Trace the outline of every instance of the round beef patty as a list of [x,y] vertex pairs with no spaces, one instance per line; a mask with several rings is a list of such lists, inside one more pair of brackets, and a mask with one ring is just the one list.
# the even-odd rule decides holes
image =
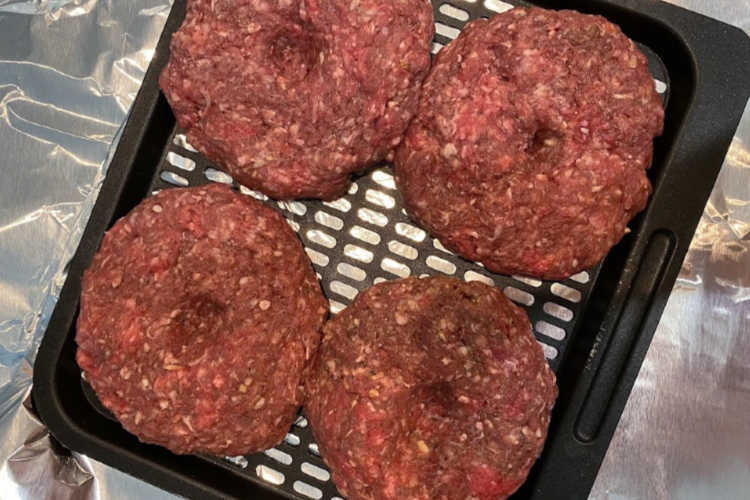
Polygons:
[[76,336],[78,362],[103,405],[108,408],[129,432],[146,442],[159,444],[177,453],[243,454],[268,448],[283,439],[301,402],[300,379],[319,343],[321,326],[326,316],[326,303],[312,268],[294,233],[278,213],[254,200],[219,184],[202,187],[165,190],[145,200],[111,228],[83,278],[83,289]]
[[645,172],[651,161],[653,137],[661,133],[664,113],[644,56],[616,25],[603,18],[574,12],[516,8],[489,19],[471,22],[456,39],[440,51],[424,84],[418,112],[396,154],[396,178],[409,214],[450,249],[469,259],[479,261],[494,272],[559,279],[596,264],[624,234],[629,220],[645,206],[651,188]]
[[542,448],[557,390],[554,377],[532,333],[527,316],[497,289],[480,283],[468,283],[452,278],[412,278],[378,284],[359,294],[351,305],[324,326],[324,338],[307,387],[306,412],[323,458],[331,469],[339,491],[349,499],[497,499],[509,496],[521,485]]
[[290,0],[270,2],[263,0],[190,0],[184,24],[172,38],[170,60],[159,81],[181,127],[186,129],[189,142],[210,159],[233,175],[241,183],[277,199],[310,198],[332,199],[345,193],[351,173],[390,156],[416,109],[420,85],[430,65],[430,47],[434,29],[431,5],[427,0]]

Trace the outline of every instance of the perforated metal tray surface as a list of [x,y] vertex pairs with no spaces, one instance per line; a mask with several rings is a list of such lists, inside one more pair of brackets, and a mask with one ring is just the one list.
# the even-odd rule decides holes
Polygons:
[[[526,309],[535,334],[550,365],[560,375],[561,397],[568,408],[556,408],[549,438],[557,452],[537,474],[544,487],[533,484],[520,493],[520,497],[569,498],[573,491],[579,496],[587,494],[631,385],[621,384],[638,368],[664,303],[655,294],[671,287],[685,246],[674,235],[691,234],[726,149],[711,152],[714,168],[706,176],[707,186],[688,205],[698,210],[687,227],[675,227],[648,220],[664,181],[676,135],[669,122],[649,175],[655,187],[654,200],[611,254],[613,263],[585,271],[559,282],[493,274],[479,265],[452,254],[409,219],[402,206],[390,166],[383,164],[354,179],[346,196],[331,202],[307,201],[277,202],[237,184],[191,147],[158,93],[156,78],[167,57],[158,51],[143,87],[148,97],[138,96],[132,116],[147,120],[140,132],[129,122],[102,192],[117,199],[99,202],[90,222],[37,359],[56,365],[35,370],[34,399],[51,431],[65,444],[167,488],[196,497],[233,498],[250,494],[272,497],[326,499],[341,498],[315,445],[305,416],[301,413],[282,443],[263,453],[231,458],[175,456],[158,447],[143,445],[123,431],[99,403],[75,364],[73,336],[82,271],[98,246],[104,229],[146,195],[175,186],[194,186],[212,182],[232,184],[241,192],[278,208],[298,235],[316,270],[333,315],[343,309],[359,292],[378,282],[409,276],[443,275],[484,282],[502,289],[509,298]],[[433,54],[456,37],[465,23],[529,2],[482,0],[432,0],[436,24]],[[665,105],[674,100],[674,117],[684,113],[688,102],[684,75],[673,89],[668,75],[681,67],[666,66],[653,49],[653,37],[644,35],[647,45],[640,44]],[[172,15],[159,45],[164,50],[181,17]],[[591,436],[577,431],[583,414],[593,424]],[[574,361],[571,347],[577,336],[587,339],[575,352]],[[613,16],[627,16],[633,13],[613,7]],[[670,185],[671,193],[695,187]],[[92,414],[91,406],[101,415],[97,421]],[[540,461],[548,455],[549,441]],[[721,145],[730,140],[722,134]],[[138,167],[143,158],[150,164]]]

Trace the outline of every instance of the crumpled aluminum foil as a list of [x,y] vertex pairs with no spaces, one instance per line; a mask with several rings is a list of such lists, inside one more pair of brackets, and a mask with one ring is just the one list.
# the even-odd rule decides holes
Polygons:
[[[0,185],[0,497],[7,499],[103,500],[132,498],[175,499],[172,495],[79,454],[66,451],[54,442],[28,405],[34,355],[64,279],[64,267],[77,246],[129,108],[138,89],[171,5],[171,0],[0,0],[0,149],[3,153]],[[750,109],[749,105],[723,167],[590,497],[594,499],[742,498],[750,484],[750,276]],[[684,6],[750,30],[750,0],[668,0]]]

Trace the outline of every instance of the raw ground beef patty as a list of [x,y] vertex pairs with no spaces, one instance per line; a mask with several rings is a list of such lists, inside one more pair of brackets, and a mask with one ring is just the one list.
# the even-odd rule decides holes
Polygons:
[[172,36],[170,60],[159,82],[191,144],[245,185],[277,198],[334,198],[345,193],[350,173],[387,158],[398,143],[417,106],[420,85],[429,68],[431,39],[434,31],[432,10],[428,0],[190,0],[184,25]]
[[305,408],[322,455],[332,471],[334,482],[343,495],[350,499],[498,499],[507,497],[523,483],[545,440],[551,409],[557,393],[555,378],[533,336],[527,316],[496,288],[449,278],[408,279],[381,283],[359,294],[353,303],[325,325],[323,341],[308,384]]
[[644,56],[619,28],[603,18],[574,12],[516,8],[489,19],[470,22],[457,38],[440,51],[424,84],[418,112],[396,154],[396,178],[409,214],[450,249],[471,260],[479,261],[494,272],[559,279],[594,265],[623,237],[628,221],[645,206],[651,187],[644,172],[651,162],[653,137],[661,133],[664,113]]
[[279,442],[287,431],[301,402],[300,379],[319,343],[321,326],[326,316],[327,306],[312,268],[298,240],[283,218],[269,207],[217,184],[203,187],[165,190],[145,200],[111,228],[83,279],[83,289],[76,336],[78,363],[101,401],[129,431],[143,441],[159,444],[177,453],[199,452],[220,455],[235,455],[265,449]]

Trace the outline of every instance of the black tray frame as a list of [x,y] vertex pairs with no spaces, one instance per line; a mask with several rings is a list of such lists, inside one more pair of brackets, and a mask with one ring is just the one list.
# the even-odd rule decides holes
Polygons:
[[[523,487],[512,498],[539,499],[587,497],[611,439],[701,215],[750,94],[750,41],[744,31],[675,6],[652,0],[537,0],[532,3],[545,8],[569,8],[602,15],[621,26],[627,35],[654,50],[666,65],[670,80],[670,96],[664,133],[656,142],[654,164],[663,166],[650,174],[655,190],[647,209],[634,221],[632,238],[614,248],[602,264],[569,355],[558,371],[560,393],[545,450]],[[74,359],[73,330],[77,314],[81,277],[108,227],[147,194],[147,190],[175,120],[157,86],[158,72],[166,62],[170,37],[183,21],[185,0],[176,0],[126,125],[77,252],[69,265],[68,275],[36,359],[33,392],[34,406],[54,436],[64,445],[163,488],[191,498],[284,498],[226,468],[212,466],[199,457],[173,455],[161,447],[142,444],[93,410],[81,390],[79,369],[61,359]]]

